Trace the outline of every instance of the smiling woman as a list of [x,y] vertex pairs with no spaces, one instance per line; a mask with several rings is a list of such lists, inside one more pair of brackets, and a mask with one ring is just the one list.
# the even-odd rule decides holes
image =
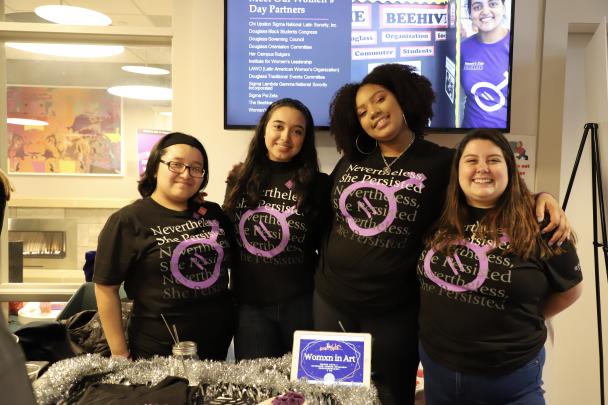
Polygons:
[[156,177],[157,184],[155,189],[151,196],[155,201],[168,208],[178,210],[186,210],[189,199],[198,192],[203,182],[203,178],[205,171],[203,168],[203,157],[201,152],[195,147],[185,144],[175,144],[166,147],[163,156],[165,160],[159,159],[160,164]]
[[465,137],[456,150],[444,209],[435,231],[430,237],[426,249],[419,257],[416,269],[420,286],[420,356],[424,367],[426,403],[430,405],[459,403],[459,398],[466,397],[468,403],[487,403],[544,405],[542,371],[545,359],[544,346],[547,334],[545,321],[574,303],[581,293],[582,272],[573,243],[568,241],[559,248],[551,248],[542,234],[533,212],[533,198],[519,175],[511,147],[503,135],[493,130],[475,130]]
[[268,158],[275,162],[288,162],[299,153],[304,142],[306,123],[305,118],[299,110],[288,106],[284,106],[276,109],[271,116],[267,124],[264,138],[266,147],[268,151]]
[[[196,342],[200,359],[224,360],[233,334],[233,305],[228,285],[228,271],[233,259],[231,252],[235,245],[231,226],[218,205],[211,202],[198,203],[196,198],[208,183],[208,158],[205,148],[195,137],[181,133],[170,133],[162,138],[152,150],[138,188],[142,198],[114,213],[108,220],[100,234],[93,278],[100,317],[113,356],[141,358],[171,354],[172,343],[162,316],[177,328],[180,339]],[[118,290],[122,281],[128,296],[134,300],[132,316],[128,328],[128,345],[123,333]]]
[[494,206],[505,190],[509,181],[507,165],[501,150],[497,145],[490,141],[481,139],[476,139],[468,143],[465,148],[460,159],[458,171],[459,177],[459,183],[469,205],[478,208],[490,208]]
[[237,333],[235,337],[235,354],[238,360],[262,357],[279,357],[291,350],[294,330],[312,330],[312,300],[313,278],[322,231],[327,222],[328,210],[328,176],[319,172],[315,142],[314,122],[309,109],[297,100],[287,98],[275,101],[263,112],[251,141],[245,163],[236,167],[229,178],[224,206],[237,229],[240,261],[233,275],[236,294],[239,301],[239,315]]
[[507,112],[509,81],[509,69],[510,33],[506,25],[506,8],[504,0],[468,0],[467,4],[472,27],[476,33],[462,41],[460,50],[461,60],[461,79],[466,98],[461,128],[505,128],[507,124]]

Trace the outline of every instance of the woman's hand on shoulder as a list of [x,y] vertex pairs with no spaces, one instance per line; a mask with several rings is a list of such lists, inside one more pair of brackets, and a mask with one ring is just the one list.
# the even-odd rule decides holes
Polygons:
[[542,192],[536,195],[536,203],[535,212],[538,222],[541,223],[548,212],[549,216],[549,222],[541,231],[543,234],[553,232],[553,234],[548,243],[551,246],[555,244],[559,246],[564,242],[569,239],[571,232],[571,227],[565,213],[561,208],[557,200],[550,194],[545,192]]

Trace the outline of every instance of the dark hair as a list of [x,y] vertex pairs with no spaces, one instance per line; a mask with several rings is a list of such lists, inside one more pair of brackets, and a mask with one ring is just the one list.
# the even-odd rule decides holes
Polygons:
[[264,138],[267,125],[274,111],[282,107],[289,107],[297,110],[304,116],[306,124],[303,144],[299,153],[290,161],[294,166],[294,192],[297,196],[297,208],[306,210],[309,203],[309,198],[313,190],[309,189],[319,168],[315,140],[314,121],[309,109],[300,101],[289,98],[283,98],[272,103],[263,114],[260,119],[250,143],[246,159],[243,165],[230,174],[229,183],[236,183],[225,200],[224,208],[229,211],[234,210],[240,197],[244,195],[248,207],[253,208],[257,207],[263,190],[266,186],[270,173],[267,154],[268,154]]
[[[9,201],[11,196],[11,191],[15,191],[11,184],[9,180],[8,176],[1,168],[0,170],[0,187],[2,187],[4,191],[4,196],[6,201]],[[1,228],[1,223],[0,226]]]
[[[153,193],[157,185],[157,174],[161,158],[165,155],[167,147],[176,144],[187,144],[197,149],[201,152],[203,159],[204,176],[199,191],[204,189],[207,186],[209,178],[209,166],[207,154],[205,149],[201,142],[193,136],[178,132],[174,132],[166,135],[158,141],[151,151],[147,162],[145,170],[138,182],[138,191],[142,197],[148,197]],[[193,195],[191,199],[195,197]]]
[[[471,10],[472,0],[467,0],[467,9],[469,13],[469,17],[471,14]],[[506,0],[501,0],[504,6],[505,1]]]
[[508,141],[499,131],[492,129],[477,129],[468,133],[459,144],[453,159],[449,183],[443,212],[435,228],[436,232],[429,239],[430,245],[437,250],[450,250],[456,242],[465,238],[465,226],[470,220],[469,211],[465,196],[459,184],[459,162],[468,143],[474,140],[488,140],[500,148],[506,164],[508,173],[508,184],[496,204],[485,216],[480,222],[481,231],[476,231],[477,237],[498,241],[502,232],[506,233],[510,240],[510,246],[505,252],[512,252],[523,258],[527,259],[536,254],[540,254],[541,258],[549,257],[560,252],[557,247],[552,249],[542,238],[539,225],[534,214],[534,199],[518,172],[514,155]]
[[343,152],[349,158],[357,160],[364,157],[363,153],[358,150],[357,144],[362,151],[372,150],[377,142],[367,135],[361,126],[356,110],[356,95],[361,86],[368,84],[375,84],[383,87],[394,95],[404,114],[409,127],[417,137],[423,137],[425,129],[433,115],[432,105],[435,100],[431,82],[425,77],[415,72],[415,68],[408,65],[396,64],[385,64],[377,67],[364,78],[361,83],[350,83],[340,88],[335,95],[330,106],[330,130],[336,140],[338,151]]

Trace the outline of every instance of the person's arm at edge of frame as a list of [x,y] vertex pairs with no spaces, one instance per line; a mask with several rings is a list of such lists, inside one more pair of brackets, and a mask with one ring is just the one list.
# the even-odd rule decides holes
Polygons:
[[107,340],[113,357],[122,357],[129,358],[130,356],[125,337],[122,322],[122,313],[119,292],[120,285],[106,285],[95,283],[95,292],[99,314],[103,330]]

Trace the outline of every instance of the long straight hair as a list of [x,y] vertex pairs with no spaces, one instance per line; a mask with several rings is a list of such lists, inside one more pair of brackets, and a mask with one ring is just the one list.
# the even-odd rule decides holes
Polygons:
[[471,221],[465,195],[459,183],[459,162],[468,143],[474,140],[487,140],[500,148],[506,164],[508,173],[508,185],[495,204],[479,222],[479,228],[476,232],[478,237],[488,240],[498,241],[502,234],[506,234],[510,240],[510,246],[504,253],[514,253],[525,260],[537,254],[542,258],[550,257],[561,252],[560,248],[551,248],[541,236],[540,227],[534,214],[534,199],[518,172],[514,155],[507,140],[499,131],[491,129],[476,129],[466,135],[459,145],[453,158],[449,183],[444,210],[436,225],[434,235],[429,237],[429,243],[436,250],[450,252],[459,241],[465,239],[465,225]]
[[294,168],[294,174],[292,180],[294,184],[294,192],[297,197],[297,209],[307,211],[310,205],[310,197],[313,192],[310,188],[319,169],[318,159],[315,144],[315,135],[313,118],[309,110],[304,104],[297,100],[289,98],[284,98],[274,102],[269,106],[261,117],[251,140],[245,162],[231,173],[229,177],[229,183],[234,183],[234,186],[227,197],[224,206],[227,211],[233,211],[236,207],[240,198],[244,197],[248,208],[254,208],[258,206],[262,192],[268,185],[268,180],[271,173],[268,161],[268,151],[264,139],[267,125],[275,111],[282,107],[288,107],[298,110],[305,118],[305,136],[301,150],[290,162]]

